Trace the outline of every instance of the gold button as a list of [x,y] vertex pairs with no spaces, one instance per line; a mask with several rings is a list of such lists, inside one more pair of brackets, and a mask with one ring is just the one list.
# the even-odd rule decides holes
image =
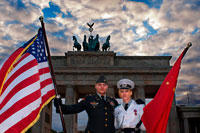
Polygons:
[[105,112],[105,115],[107,115],[107,112]]
[[105,127],[107,127],[107,124],[105,124]]
[[105,122],[106,121],[109,119],[105,118]]
[[107,107],[105,107],[105,110],[107,110]]

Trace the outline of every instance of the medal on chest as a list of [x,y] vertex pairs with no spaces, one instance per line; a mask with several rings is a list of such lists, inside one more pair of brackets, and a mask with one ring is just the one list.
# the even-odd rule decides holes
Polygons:
[[113,108],[115,105],[116,104],[112,101],[110,101],[110,104]]
[[91,107],[95,108],[99,103],[94,101],[89,103],[93,106]]
[[134,113],[137,117],[137,111],[138,110],[134,109]]

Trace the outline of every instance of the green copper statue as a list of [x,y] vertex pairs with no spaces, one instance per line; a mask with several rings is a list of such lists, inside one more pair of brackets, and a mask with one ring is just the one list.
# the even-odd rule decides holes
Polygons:
[[83,44],[83,46],[84,48],[85,46],[84,51],[99,51],[100,44],[99,41],[99,36],[97,33],[96,38],[93,38],[93,36],[91,34],[88,39],[88,44],[86,41],[86,35],[84,35],[84,40],[82,44]]
[[107,41],[103,44],[102,49],[102,51],[105,51],[110,50],[110,44],[109,39],[110,41],[110,35],[109,35],[106,40]]
[[86,40],[86,35],[84,35],[84,40],[82,44],[83,48],[84,51],[88,51],[89,47],[89,45]]
[[[88,38],[88,43],[87,41],[87,37],[88,36],[84,35],[83,43],[82,41],[83,51],[100,51],[99,47],[100,48],[99,36],[98,33],[94,39],[94,36],[92,34],[94,23],[91,24],[87,23],[87,24],[89,27],[90,34]],[[107,41],[103,44],[102,49],[102,51],[105,51],[110,50],[110,45],[109,41],[110,39],[110,35],[109,35],[106,40]],[[73,51],[75,47],[76,48],[78,52],[79,51],[81,50],[81,46],[78,42],[75,36],[73,36],[74,45],[73,47]]]
[[73,52],[75,47],[76,48],[78,52],[79,51],[81,50],[81,46],[78,42],[75,36],[73,36],[74,45],[73,48]]

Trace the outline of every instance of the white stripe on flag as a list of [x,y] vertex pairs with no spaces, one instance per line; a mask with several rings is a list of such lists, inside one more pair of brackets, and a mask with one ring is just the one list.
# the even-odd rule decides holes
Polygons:
[[46,92],[53,90],[54,88],[53,84],[50,84],[48,85],[41,90],[42,97],[43,96],[46,94],[48,93]]
[[[27,116],[32,113],[32,111],[36,110],[39,106],[40,107],[41,102],[41,98],[38,98],[38,99],[28,105],[11,116],[0,124],[0,131],[3,132],[4,132],[17,123]],[[23,113],[23,118],[22,116]]]
[[[6,83],[7,79],[8,79],[20,68],[26,64],[30,62],[35,59],[32,55],[30,55],[28,56],[24,59],[18,64],[17,63],[17,67],[16,65],[15,68],[11,71],[7,77],[6,82],[5,80]],[[22,55],[22,57],[23,57],[23,56]]]
[[43,63],[39,63],[38,65],[41,70],[41,68],[45,68],[49,67],[48,63],[46,62],[41,62]]
[[51,77],[50,73],[47,73],[40,75],[40,82],[41,82],[47,79],[50,79]]
[[40,82],[38,82],[40,81],[36,82],[24,88],[16,93],[4,106],[0,111],[0,115],[5,112],[5,111],[11,107],[17,102],[30,94],[35,92],[36,91],[40,89]]
[[0,98],[0,104],[2,101],[9,93],[13,88],[25,79],[26,79],[31,76],[37,73],[38,73],[38,71],[37,66],[32,67],[31,69],[29,69],[21,74],[16,78],[12,81],[2,94]]

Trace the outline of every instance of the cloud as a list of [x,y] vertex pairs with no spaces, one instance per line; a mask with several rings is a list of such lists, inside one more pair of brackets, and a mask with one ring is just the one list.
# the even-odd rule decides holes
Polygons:
[[27,24],[31,24],[35,22],[35,24],[38,19],[38,16],[41,15],[42,15],[42,13],[40,9],[36,7],[32,6],[31,5],[27,3],[23,3],[24,5],[24,7],[21,7],[21,5],[18,5],[18,2],[20,1],[5,1],[3,0],[1,4],[1,5],[0,11],[1,21],[7,22],[12,21],[10,22],[14,21],[18,21],[16,22],[21,23],[24,25]]
[[[200,18],[199,20],[200,14],[198,13],[200,10],[199,5],[194,1],[183,0],[179,1],[169,0],[164,0],[159,12],[154,22],[154,18],[150,21],[151,23],[152,24],[157,22],[161,22],[160,23],[158,28],[169,29],[169,28],[176,29],[184,29],[185,32],[191,32],[193,31],[195,27],[199,27],[200,23]],[[156,26],[152,25],[154,26],[152,27],[158,27]]]
[[31,5],[35,4],[36,5],[41,9],[48,8],[49,6],[49,1],[47,0],[24,0],[24,1],[26,4],[31,6]]
[[[39,16],[45,16],[44,20],[49,44],[52,55],[59,55],[64,56],[64,53],[72,50],[73,45],[72,36],[75,35],[81,45],[84,35],[89,36],[88,26],[86,24],[87,22],[91,23],[94,22],[94,27],[93,35],[99,34],[100,38],[100,46],[104,43],[108,35],[111,35],[111,50],[122,56],[157,56],[168,55],[173,56],[169,64],[172,66],[188,42],[192,42],[193,46],[189,50],[182,61],[176,92],[177,97],[176,98],[178,104],[187,104],[188,100],[187,93],[189,96],[191,104],[196,104],[200,102],[199,97],[200,93],[200,81],[199,77],[200,73],[200,46],[199,42],[200,38],[200,8],[198,0],[183,0],[179,1],[169,0],[164,0],[159,3],[154,2],[150,3],[138,2],[123,0],[52,0],[48,1],[44,0],[21,0],[16,1],[6,0],[1,0],[0,7],[0,63],[18,47],[31,38],[37,33],[37,29],[40,27]],[[60,130],[60,120],[58,115],[53,115],[53,121],[58,121],[52,125],[54,129]]]
[[[1,59],[4,58],[20,45],[27,41],[37,33],[37,29],[40,27],[39,16],[43,15],[48,17],[44,18],[47,34],[49,44],[51,49],[52,55],[64,55],[64,52],[72,50],[73,45],[72,36],[75,35],[80,43],[82,43],[84,34],[85,35],[89,36],[88,26],[86,24],[87,22],[91,23],[94,22],[94,27],[93,35],[99,34],[101,46],[105,41],[107,36],[111,34],[111,50],[115,51],[118,55],[137,56],[149,56],[170,55],[173,57],[170,63],[172,66],[188,42],[191,41],[193,45],[184,58],[182,64],[177,88],[184,91],[188,84],[197,85],[199,88],[200,61],[199,56],[200,44],[199,46],[200,34],[199,28],[200,22],[200,7],[197,0],[183,0],[179,1],[169,0],[165,0],[161,3],[147,3],[122,0],[64,0],[60,1],[54,0],[49,1],[43,0],[36,0],[10,1],[2,0],[0,6],[0,55]],[[48,16],[45,11],[46,9],[51,10],[52,16]],[[195,89],[195,92],[200,90]],[[55,7],[57,10],[53,11]],[[194,88],[194,86],[189,88]]]

